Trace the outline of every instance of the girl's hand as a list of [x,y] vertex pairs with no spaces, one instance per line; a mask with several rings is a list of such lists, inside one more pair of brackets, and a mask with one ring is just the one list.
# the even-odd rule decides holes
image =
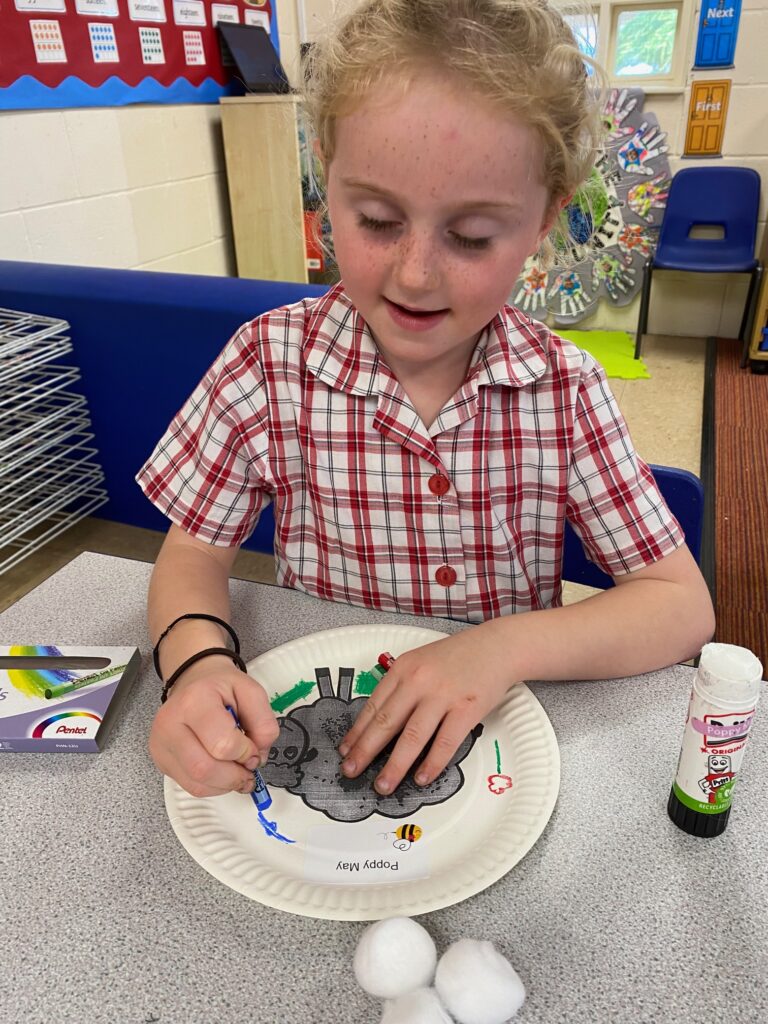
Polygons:
[[[159,770],[172,778],[193,796],[204,797],[235,791],[250,793],[254,787],[253,770],[266,763],[270,747],[279,734],[279,727],[265,691],[257,681],[239,671],[228,658],[211,657],[191,666],[173,686],[154,719],[149,740],[150,753]],[[244,732],[237,728],[227,705],[235,709]]]
[[463,632],[416,649],[398,657],[376,688],[338,748],[343,758],[342,771],[347,777],[356,777],[367,768],[373,758],[395,737],[399,735],[393,751],[374,783],[375,790],[383,794],[393,792],[432,738],[430,748],[415,776],[417,785],[428,785],[442,772],[468,733],[486,714],[498,705],[515,680],[509,677],[509,660],[493,645],[484,643],[479,634],[482,626]]

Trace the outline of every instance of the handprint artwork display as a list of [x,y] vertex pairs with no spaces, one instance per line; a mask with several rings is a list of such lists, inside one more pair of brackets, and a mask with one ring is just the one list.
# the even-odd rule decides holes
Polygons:
[[647,122],[643,122],[630,141],[620,147],[617,157],[620,167],[626,172],[649,176],[653,175],[654,170],[650,163],[652,159],[668,152],[669,146],[661,144],[666,136],[657,126],[651,127]]
[[650,181],[641,182],[629,189],[628,194],[628,203],[631,210],[646,222],[651,223],[653,219],[653,209],[664,209],[668,195],[671,180],[663,173],[655,177]]
[[555,315],[560,315],[564,317],[583,316],[587,308],[591,305],[593,300],[584,288],[579,274],[573,271],[567,271],[557,276],[548,294],[555,304]]
[[546,312],[546,291],[548,279],[548,274],[536,266],[530,266],[528,272],[524,270],[521,280],[521,285],[514,299],[515,305],[529,313],[535,313],[541,310]]
[[654,239],[642,225],[628,224],[620,234],[618,242],[619,249],[622,254],[622,259],[626,266],[631,266],[634,254],[639,254],[644,261],[652,254],[654,243]]
[[602,111],[606,134],[603,147],[588,182],[578,191],[565,211],[571,242],[560,245],[554,266],[546,270],[535,256],[527,260],[508,300],[530,316],[544,319],[549,315],[556,324],[572,325],[594,313],[601,299],[620,307],[631,302],[641,288],[643,264],[654,252],[671,182],[666,135],[654,114],[643,110],[645,95],[640,88],[612,89]]
[[625,127],[623,123],[636,107],[638,102],[637,90],[624,89],[612,89],[603,111],[603,120],[609,142],[614,142],[634,133],[634,129],[629,125]]
[[602,284],[613,302],[617,305],[621,297],[627,295],[635,286],[635,271],[624,266],[622,262],[612,255],[606,253],[598,257],[593,265],[592,282],[592,287],[594,291]]

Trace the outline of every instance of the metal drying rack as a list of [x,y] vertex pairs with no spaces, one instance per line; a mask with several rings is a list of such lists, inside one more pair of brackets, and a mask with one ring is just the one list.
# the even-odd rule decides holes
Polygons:
[[0,574],[4,573],[107,502],[109,496],[103,486],[104,477],[95,447],[85,397],[70,389],[80,379],[79,369],[57,362],[72,352],[67,321],[0,308]]

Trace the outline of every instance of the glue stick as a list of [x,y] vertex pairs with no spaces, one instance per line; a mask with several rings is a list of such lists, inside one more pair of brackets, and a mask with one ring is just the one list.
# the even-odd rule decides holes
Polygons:
[[722,643],[711,643],[704,646],[693,685],[676,776],[672,786],[667,808],[671,820],[690,835],[713,838],[725,831],[730,813],[733,787],[740,768],[760,693],[762,666],[757,657],[746,648]]

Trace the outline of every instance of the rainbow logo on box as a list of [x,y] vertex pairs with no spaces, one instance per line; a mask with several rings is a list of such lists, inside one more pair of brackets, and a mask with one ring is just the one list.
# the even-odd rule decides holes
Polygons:
[[68,735],[84,735],[90,731],[94,734],[96,730],[91,723],[86,722],[81,725],[75,723],[65,724],[63,720],[84,718],[101,725],[102,719],[99,715],[86,711],[66,711],[52,716],[38,723],[33,729],[32,738],[37,739],[51,735],[63,734]]

